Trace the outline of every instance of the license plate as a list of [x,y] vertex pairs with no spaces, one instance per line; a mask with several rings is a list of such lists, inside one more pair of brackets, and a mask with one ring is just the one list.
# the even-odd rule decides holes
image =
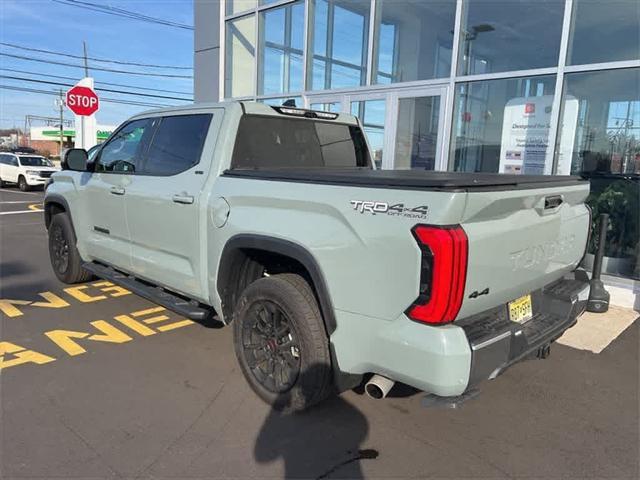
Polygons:
[[509,310],[509,316],[511,321],[519,323],[523,323],[529,320],[533,317],[531,296],[532,295],[528,294],[508,303]]

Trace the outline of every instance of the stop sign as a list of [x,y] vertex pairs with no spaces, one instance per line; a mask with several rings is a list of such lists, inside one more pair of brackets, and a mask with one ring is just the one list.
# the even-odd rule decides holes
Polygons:
[[91,88],[82,86],[75,86],[66,93],[66,104],[76,115],[83,116],[89,116],[95,113],[99,107],[99,100],[95,92]]

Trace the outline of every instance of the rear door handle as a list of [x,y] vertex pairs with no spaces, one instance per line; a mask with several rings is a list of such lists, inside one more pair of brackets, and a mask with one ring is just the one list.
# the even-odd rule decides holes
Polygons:
[[194,202],[194,197],[189,195],[179,194],[177,194],[172,197],[173,202],[183,204],[193,204]]
[[126,190],[125,189],[124,187],[120,187],[114,186],[115,187],[111,187],[110,192],[111,194],[118,195],[124,195]]

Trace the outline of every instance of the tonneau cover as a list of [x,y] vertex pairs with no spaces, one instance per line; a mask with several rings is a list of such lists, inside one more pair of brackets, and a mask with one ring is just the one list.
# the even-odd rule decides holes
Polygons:
[[276,181],[329,184],[359,187],[444,190],[509,190],[551,187],[574,185],[588,181],[576,176],[536,175],[513,175],[489,173],[440,172],[417,170],[375,170],[364,168],[334,169],[323,168],[311,169],[267,169],[245,170],[240,169],[226,170],[223,175],[229,177],[237,177]]

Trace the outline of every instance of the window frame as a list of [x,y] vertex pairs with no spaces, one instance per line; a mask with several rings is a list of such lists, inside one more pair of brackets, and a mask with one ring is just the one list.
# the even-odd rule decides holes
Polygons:
[[[134,173],[142,176],[159,177],[170,177],[179,175],[192,169],[197,166],[202,162],[202,158],[207,140],[209,138],[211,129],[214,123],[215,113],[213,112],[201,112],[197,113],[178,113],[174,115],[163,115],[148,118],[159,121],[154,121],[153,129],[150,140],[143,157],[141,161],[141,167],[139,171]],[[199,154],[197,158],[197,162],[182,170],[174,173],[165,173],[165,174],[149,172],[147,169],[147,165],[149,160],[149,151],[163,122],[166,118],[185,117],[195,116],[197,115],[204,115],[209,116],[209,124],[206,129],[206,134]]]
[[162,117],[158,116],[148,116],[150,117],[132,118],[125,122],[111,134],[107,140],[103,142],[102,146],[97,153],[95,158],[92,162],[91,170],[93,173],[108,174],[117,174],[130,176],[133,175],[140,175],[142,172],[137,169],[138,165],[135,165],[136,168],[131,172],[115,171],[97,171],[96,168],[98,164],[100,164],[104,150],[115,137],[126,127],[134,122],[148,120],[146,121],[151,121],[151,133],[150,131],[151,139],[141,155],[140,165],[142,166],[145,162],[146,155],[153,139],[157,128],[157,124],[156,119]]

